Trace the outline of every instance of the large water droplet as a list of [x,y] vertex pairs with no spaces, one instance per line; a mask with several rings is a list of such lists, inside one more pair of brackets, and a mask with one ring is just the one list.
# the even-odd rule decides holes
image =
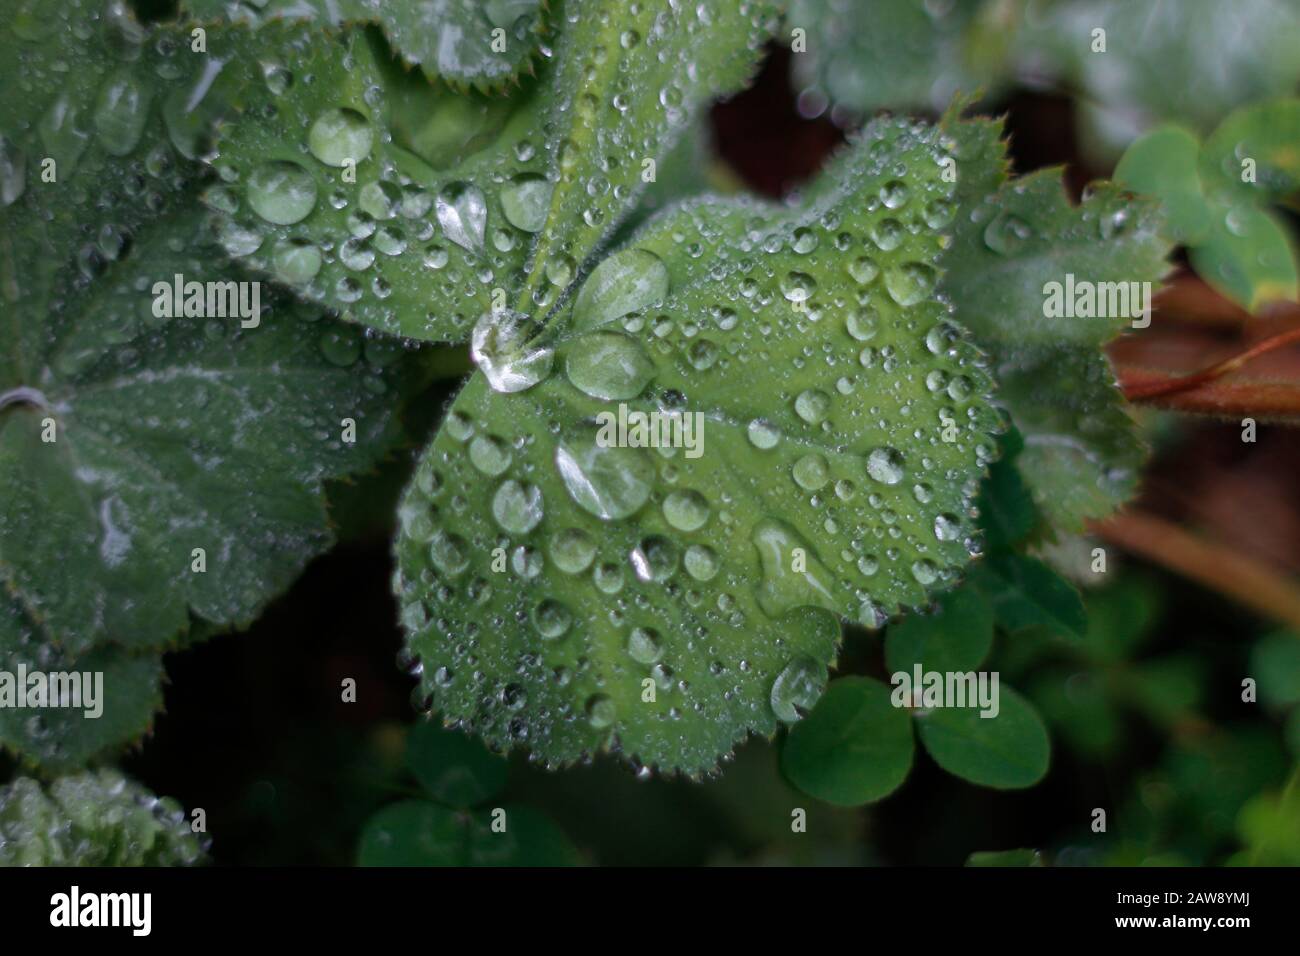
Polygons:
[[894,485],[901,481],[904,475],[904,460],[902,454],[894,448],[885,446],[875,449],[868,455],[866,468],[869,475],[875,480],[887,485]]
[[707,501],[703,495],[696,491],[687,489],[680,489],[672,492],[665,497],[662,507],[664,517],[672,527],[682,531],[695,531],[706,523],[710,514],[710,509]]
[[758,603],[765,613],[776,618],[797,607],[814,606],[837,610],[831,590],[832,576],[816,557],[811,547],[788,524],[769,518],[760,521],[753,531],[753,542],[758,550],[762,571],[762,579],[757,590]]
[[552,560],[558,569],[568,574],[577,574],[583,572],[592,564],[596,551],[596,546],[591,536],[581,529],[571,528],[557,533],[551,538],[549,552]]
[[480,434],[475,436],[469,446],[469,457],[472,465],[481,473],[494,477],[504,473],[508,468],[512,459],[512,454],[507,444],[502,440],[494,436]]
[[301,240],[280,240],[274,246],[272,252],[272,266],[278,278],[291,285],[303,285],[311,281],[318,274],[322,264],[322,254],[316,246]]
[[662,656],[663,650],[659,634],[653,629],[637,627],[630,632],[627,644],[627,650],[632,659],[647,666],[658,662]]
[[319,160],[329,166],[342,167],[350,163],[354,166],[362,162],[369,154],[373,145],[374,131],[364,116],[355,110],[347,108],[335,108],[326,111],[318,116],[307,135],[310,152]]
[[498,524],[509,533],[519,535],[526,534],[540,523],[544,515],[544,506],[542,494],[536,485],[520,483],[512,478],[501,484],[493,498],[492,505],[492,513]]
[[809,712],[820,698],[825,689],[827,681],[827,669],[809,656],[802,655],[791,659],[774,680],[770,695],[770,705],[778,719],[786,723],[795,723]]
[[572,384],[587,395],[604,400],[624,400],[639,396],[654,374],[653,363],[636,341],[622,334],[614,332],[597,332],[583,336],[570,346],[566,358],[566,374]]
[[564,485],[575,502],[586,511],[604,520],[616,520],[630,516],[643,506],[650,496],[655,480],[655,466],[647,452],[642,448],[604,447],[597,443],[597,435],[591,432],[563,442],[557,447],[555,461]]
[[661,301],[668,295],[669,275],[666,267],[659,257],[647,251],[633,248],[612,255],[598,265],[583,284],[574,306],[574,320],[578,327],[592,327],[606,323],[634,311],[641,310]]
[[448,239],[466,249],[474,251],[483,249],[487,220],[487,209],[484,195],[478,187],[468,183],[454,183],[447,186],[436,198],[436,216]]
[[505,218],[517,228],[530,233],[538,232],[544,227],[549,208],[554,185],[543,176],[536,174],[520,174],[505,185],[500,192],[500,201]]
[[507,309],[485,313],[474,327],[471,342],[471,356],[495,391],[505,393],[520,392],[535,385],[550,374],[554,359],[554,349],[536,343],[532,338],[540,329],[529,316]]
[[805,390],[796,397],[795,404],[796,412],[802,420],[810,424],[820,424],[826,417],[830,404],[830,398],[826,393],[819,390]]
[[92,119],[101,144],[106,151],[115,156],[125,156],[133,150],[139,142],[147,119],[151,94],[150,90],[130,73],[125,71],[112,75],[101,89],[94,111]]
[[247,186],[247,200],[254,211],[266,221],[278,225],[291,225],[304,219],[314,208],[317,196],[316,180],[301,166],[288,160],[275,160],[259,166],[249,178]]
[[884,278],[886,289],[892,299],[901,306],[911,306],[921,301],[931,294],[937,282],[937,273],[934,268],[925,263],[913,262],[887,269]]
[[0,133],[0,204],[7,206],[12,205],[25,192],[26,182],[26,155],[13,141]]
[[1004,255],[1014,254],[1032,235],[1032,231],[1028,224],[1013,214],[1003,211],[993,218],[985,228],[983,238],[986,246],[995,252]]

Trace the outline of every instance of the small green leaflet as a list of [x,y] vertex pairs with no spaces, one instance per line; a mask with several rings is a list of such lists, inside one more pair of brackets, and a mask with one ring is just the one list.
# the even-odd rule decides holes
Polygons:
[[103,769],[57,778],[46,787],[29,777],[18,777],[0,789],[0,866],[118,867],[195,865],[205,861],[205,850],[200,837],[193,832],[183,809],[173,798],[158,798],[116,770]]
[[[445,718],[480,733],[497,746],[525,745],[551,764],[569,763],[601,748],[617,748],[631,760],[694,774],[708,770],[748,732],[772,733],[778,719],[792,722],[817,699],[838,638],[837,615],[875,625],[957,579],[973,545],[972,499],[999,426],[980,359],[932,296],[950,186],[941,180],[943,154],[935,129],[891,121],[873,126],[825,175],[800,207],[784,209],[750,201],[699,200],[662,213],[590,274],[560,328],[545,328],[510,310],[483,320],[471,344],[481,370],[456,400],[401,507],[399,590],[412,651],[423,661],[422,687]],[[691,427],[704,441],[698,449],[623,447],[612,433],[628,411]]]
[[854,806],[881,799],[901,785],[911,769],[914,745],[910,711],[892,704],[890,687],[868,678],[848,677],[833,682],[810,716],[792,728],[782,751],[782,768],[787,777],[804,792],[826,802],[842,806]]
[[1214,289],[1253,312],[1277,300],[1295,300],[1300,293],[1297,250],[1284,221],[1267,207],[1300,190],[1300,154],[1295,145],[1300,136],[1300,99],[1288,98],[1252,104],[1235,111],[1201,144],[1194,133],[1172,124],[1155,129],[1132,144],[1116,168],[1115,179],[1136,191],[1156,197],[1163,205],[1166,230],[1171,239],[1188,247],[1192,266]]
[[916,715],[919,737],[930,756],[946,770],[973,783],[998,789],[1011,789],[1032,786],[1046,774],[1050,758],[1050,745],[1046,729],[1032,706],[1013,690],[1001,685],[998,690],[999,712],[995,717],[983,717],[978,707],[955,707],[938,708]]

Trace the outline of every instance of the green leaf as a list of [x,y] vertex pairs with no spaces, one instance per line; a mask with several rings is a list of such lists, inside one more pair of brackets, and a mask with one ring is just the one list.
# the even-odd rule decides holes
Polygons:
[[1045,627],[1059,635],[1080,638],[1086,634],[1087,616],[1078,590],[1037,559],[1013,553],[993,554],[972,571],[972,583],[982,591],[991,603],[999,625],[1011,632],[1033,627]]
[[114,769],[102,769],[71,776],[59,777],[46,787],[30,778],[20,777],[0,789],[0,866],[58,866],[65,867],[194,865],[205,861],[205,846],[192,830],[183,808],[173,798],[158,798]]
[[1189,259],[1197,273],[1219,292],[1254,313],[1267,304],[1276,301],[1293,301],[1300,297],[1300,279],[1297,272],[1297,249],[1286,226],[1273,214],[1243,201],[1233,206],[1217,199],[1211,205],[1212,225],[1208,238],[1190,250]]
[[1178,125],[1166,125],[1151,131],[1133,143],[1124,154],[1113,173],[1116,182],[1133,190],[1159,199],[1163,205],[1171,238],[1181,244],[1194,245],[1202,241],[1209,233],[1211,212],[1205,197],[1198,168],[1201,151],[1199,139],[1190,131]]
[[[661,161],[707,101],[738,89],[754,68],[772,20],[770,4],[714,1],[669,9],[623,1],[614,8],[587,0],[568,0],[555,15],[564,24],[553,56],[501,124],[499,116],[448,165],[434,167],[387,135],[398,118],[385,103],[395,78],[366,36],[355,28],[341,34],[344,56],[332,40],[299,25],[293,69],[313,77],[312,83],[291,83],[277,95],[249,88],[237,101],[244,111],[238,121],[224,126],[215,165],[230,182],[218,196],[238,240],[227,249],[255,268],[277,274],[275,249],[300,242],[323,253],[319,272],[293,285],[297,292],[372,327],[424,339],[463,341],[480,317],[509,306],[540,321],[553,314],[590,266],[589,258],[632,210],[652,161]],[[689,83],[679,67],[682,62],[693,64]]]
[[1018,432],[1013,432],[1017,445],[1014,455],[1004,450],[1002,457],[990,467],[989,475],[983,483],[978,501],[981,528],[985,534],[986,549],[990,551],[1012,548],[1023,541],[1038,525],[1040,517],[1015,460],[1024,446]]
[[1024,449],[1014,462],[1030,492],[1032,502],[1051,528],[1068,533],[1080,531],[1088,521],[1106,517],[1134,493],[1147,451],[1116,387],[1114,373],[1105,355],[1094,348],[1047,347],[1003,350],[1004,360],[996,367],[1000,400],[1010,411],[1024,438]]
[[877,0],[871,4],[846,0],[794,0],[787,21],[791,30],[802,29],[806,35],[806,51],[797,49],[792,59],[793,76],[805,100],[829,101],[867,115],[884,108],[903,110],[943,109],[956,91],[988,87],[1003,69],[1006,32],[1002,12],[983,0],[963,0],[940,7],[927,7],[912,0]]
[[[1283,200],[1300,189],[1300,99],[1285,98],[1250,104],[1231,113],[1207,139],[1200,153],[1201,174],[1212,190],[1225,189],[1248,201],[1258,202]],[[1246,159],[1254,162],[1254,182],[1244,181]]]
[[793,727],[782,750],[782,771],[800,790],[822,801],[841,806],[854,806],[879,800],[899,787],[910,771],[914,746],[909,710],[892,705],[890,688],[870,678],[848,677],[833,682],[810,716]]
[[406,64],[418,65],[429,80],[440,78],[453,85],[492,91],[503,87],[529,68],[545,23],[542,0],[332,0],[183,0],[184,11],[195,20],[227,18],[259,25],[278,18],[288,20],[313,20],[333,28],[351,23],[377,23]]
[[[961,100],[946,113],[942,126],[953,139],[958,162],[958,199],[953,242],[943,261],[946,272],[942,287],[956,305],[956,317],[993,356],[1002,402],[1024,438],[1025,450],[1016,463],[1051,529],[1074,533],[1088,520],[1107,516],[1131,494],[1145,453],[1125,412],[1109,363],[1096,348],[1115,335],[1145,303],[1141,283],[1155,283],[1165,272],[1170,243],[1160,236],[1160,207],[1155,202],[1137,202],[1107,183],[1092,188],[1081,206],[1070,205],[1056,171],[1046,170],[1011,180],[998,124],[985,120],[960,120]],[[1106,318],[1072,318],[1070,288],[1075,279],[1093,283],[1093,290],[1128,290],[1127,309],[1121,297],[1106,293]]]
[[[395,411],[413,383],[401,343],[363,339],[357,331],[260,289],[261,316],[252,315],[254,289],[245,285],[246,319],[229,312],[249,275],[223,262],[203,217],[193,207],[206,129],[242,85],[263,81],[257,46],[242,29],[208,31],[206,53],[191,50],[188,35],[165,29],[146,31],[121,6],[64,0],[43,8],[48,19],[0,34],[6,95],[0,104],[4,146],[34,158],[0,215],[0,494],[0,578],[16,604],[2,608],[5,655],[17,665],[105,670],[106,713],[97,723],[60,713],[43,738],[8,725],[4,740],[47,766],[76,764],[143,733],[158,697],[158,658],[135,652],[163,647],[189,626],[192,613],[206,624],[245,626],[332,538],[321,492],[324,481],[369,468],[400,436]],[[179,273],[188,282],[217,283],[225,318],[165,317],[163,291]],[[50,181],[37,176],[36,156],[54,159]],[[355,443],[344,441],[345,418],[355,423]]]
[[413,726],[408,734],[406,764],[428,793],[439,802],[455,808],[468,808],[482,804],[497,795],[505,786],[508,768],[505,759],[486,750],[481,743],[461,733],[443,728],[429,721],[422,721]]
[[1291,631],[1280,631],[1265,636],[1257,641],[1251,651],[1249,674],[1256,679],[1260,699],[1267,704],[1280,709],[1300,703],[1300,637]]
[[368,822],[362,834],[358,851],[358,865],[396,867],[503,866],[571,866],[581,862],[579,855],[559,828],[540,812],[528,807],[504,807],[505,832],[492,831],[492,810],[469,815],[423,801],[411,800],[393,804],[376,813]]
[[978,707],[940,707],[916,716],[917,726],[923,745],[938,764],[951,773],[973,783],[999,789],[1025,788],[1036,783],[1048,772],[1050,746],[1046,730],[1032,706],[1012,689],[999,687],[999,712],[996,717],[982,717]]
[[934,614],[912,614],[890,624],[886,635],[885,658],[887,668],[892,672],[911,672],[914,665],[920,664],[924,670],[943,671],[968,671],[976,669],[986,658],[992,646],[994,619],[992,608],[983,594],[974,588],[961,587],[942,596]]
[[[700,200],[657,218],[590,275],[567,326],[528,340],[528,323],[508,311],[481,326],[473,346],[481,370],[458,396],[402,504],[398,586],[411,649],[424,662],[425,688],[447,720],[460,721],[498,746],[524,745],[552,764],[566,763],[608,746],[641,763],[696,773],[707,770],[750,730],[768,734],[815,701],[838,636],[831,612],[878,627],[897,607],[924,604],[931,592],[954,582],[969,558],[970,506],[999,424],[986,400],[990,384],[977,354],[949,323],[931,285],[942,239],[923,216],[945,194],[935,130],[889,121],[876,126],[811,189],[804,205],[786,209],[749,201]],[[694,450],[600,446],[600,414],[618,417],[620,404],[636,413],[681,414],[704,443]]]
[[[161,707],[162,656],[157,653],[133,654],[116,647],[102,646],[88,651],[74,659],[56,647],[49,634],[33,623],[16,601],[0,595],[0,745],[53,772],[75,768],[140,738],[150,728],[154,712]],[[82,706],[51,706],[37,711],[24,708],[30,690],[49,682],[55,674],[60,682],[74,674]],[[51,705],[58,699],[54,692],[44,699]]]
[[1026,848],[1001,851],[978,851],[973,853],[968,857],[965,865],[972,867],[1040,867],[1045,865],[1041,853],[1037,850]]

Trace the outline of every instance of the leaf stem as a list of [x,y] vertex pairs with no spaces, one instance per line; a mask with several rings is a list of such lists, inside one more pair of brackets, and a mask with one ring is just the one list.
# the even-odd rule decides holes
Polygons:
[[1300,632],[1300,583],[1263,562],[1196,535],[1165,519],[1140,512],[1130,511],[1093,526],[1093,530],[1104,539],[1166,568],[1181,574],[1239,602],[1263,615],[1283,622]]
[[1186,391],[1212,382],[1241,367],[1253,359],[1287,345],[1300,341],[1300,328],[1294,328],[1270,337],[1231,357],[1193,374],[1172,378],[1152,379],[1142,382],[1121,379],[1124,395],[1131,401],[1148,400]]

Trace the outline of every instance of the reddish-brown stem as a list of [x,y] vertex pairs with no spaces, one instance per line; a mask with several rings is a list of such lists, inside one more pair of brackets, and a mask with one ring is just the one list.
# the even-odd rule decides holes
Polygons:
[[1300,630],[1300,583],[1263,562],[1202,538],[1171,522],[1145,513],[1130,511],[1093,526],[1093,530],[1103,538],[1130,552],[1179,573],[1237,601],[1261,614]]
[[1214,381],[1244,365],[1255,358],[1295,342],[1300,342],[1300,327],[1270,337],[1231,357],[1193,374],[1167,379],[1142,382],[1125,382],[1122,386],[1127,398],[1132,401],[1148,400],[1196,388]]

